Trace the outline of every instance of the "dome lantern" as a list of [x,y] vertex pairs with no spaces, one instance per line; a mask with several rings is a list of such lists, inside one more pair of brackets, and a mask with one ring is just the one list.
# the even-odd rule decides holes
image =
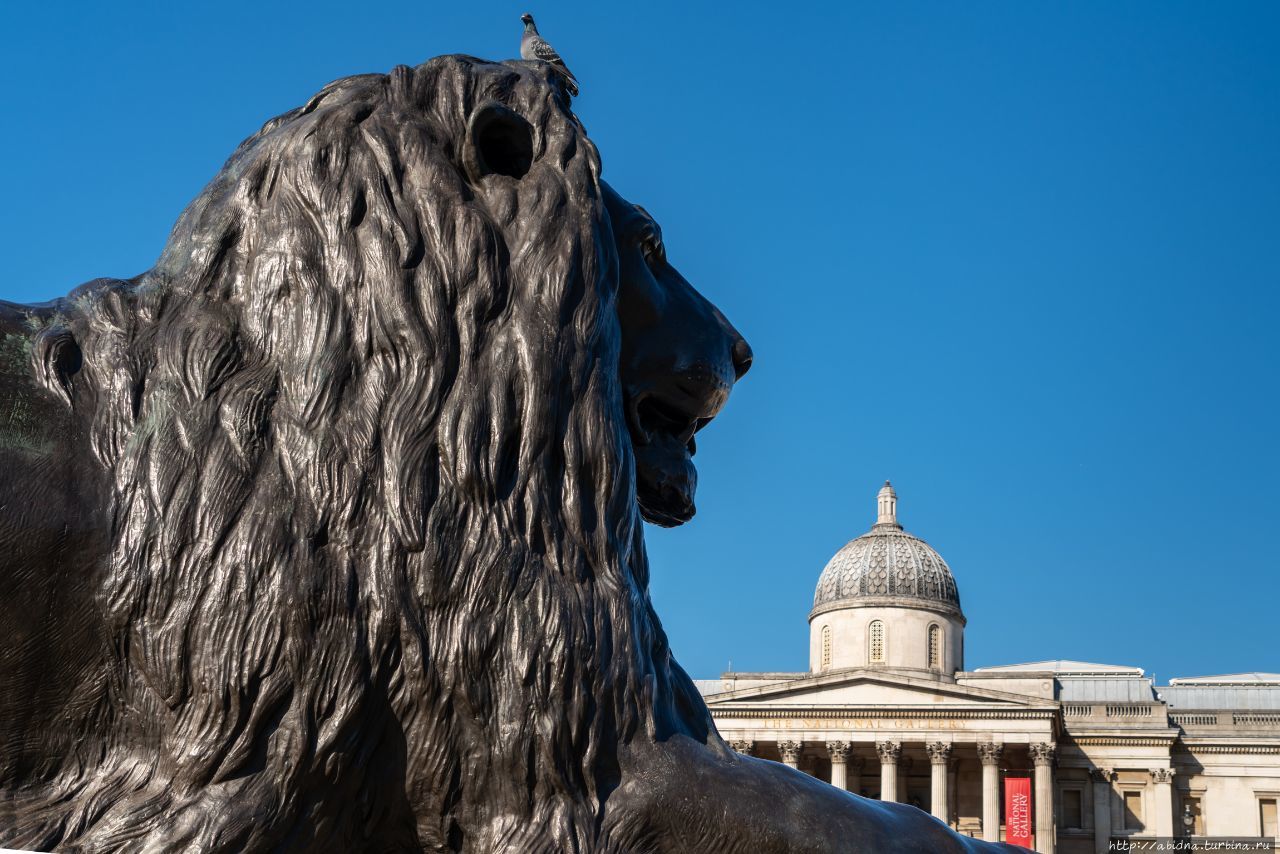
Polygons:
[[897,496],[890,482],[886,480],[883,488],[879,491],[877,499],[878,511],[877,525],[888,525],[901,530],[901,526],[897,523],[896,512]]

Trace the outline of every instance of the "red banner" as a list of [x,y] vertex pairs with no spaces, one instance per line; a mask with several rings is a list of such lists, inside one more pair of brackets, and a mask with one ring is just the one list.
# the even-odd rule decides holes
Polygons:
[[1026,777],[1006,777],[1004,782],[1005,790],[1005,842],[1030,849],[1032,845],[1032,818],[1031,779]]

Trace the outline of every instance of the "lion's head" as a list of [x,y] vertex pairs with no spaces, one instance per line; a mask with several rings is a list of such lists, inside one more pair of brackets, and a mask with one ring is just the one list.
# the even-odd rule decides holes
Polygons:
[[662,525],[679,525],[693,516],[696,473],[691,460],[696,449],[694,435],[716,415],[728,397],[731,387],[749,368],[753,357],[749,346],[716,308],[700,295],[668,261],[660,227],[644,209],[626,201],[606,184],[602,185],[619,263],[618,311],[622,338],[620,369],[628,425],[636,458],[638,502],[646,520]]
[[[7,765],[4,784],[26,794],[0,837],[38,847],[72,843],[249,848],[326,843],[332,850],[416,844],[444,848],[585,844],[601,804],[618,781],[617,745],[634,738],[713,731],[704,706],[671,657],[649,599],[640,518],[677,525],[694,515],[693,434],[715,416],[752,357],[744,339],[668,263],[656,222],[601,181],[598,154],[543,64],[440,57],[419,67],[339,80],[246,140],[179,220],[156,268],[131,281],[98,280],[52,307],[24,310],[41,393],[66,411],[58,454],[75,461],[49,487],[97,502],[65,523],[104,532],[100,551],[85,548],[63,583],[99,618],[75,661],[57,663],[52,678],[75,720],[30,725],[84,733],[89,754]],[[48,468],[8,450],[0,464],[26,478]],[[9,703],[34,670],[3,673]]]

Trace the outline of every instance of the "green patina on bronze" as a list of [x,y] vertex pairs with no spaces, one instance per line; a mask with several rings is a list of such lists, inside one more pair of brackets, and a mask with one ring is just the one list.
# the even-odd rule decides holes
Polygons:
[[29,336],[9,333],[0,338],[0,373],[27,378],[27,383],[20,383],[9,388],[28,392],[0,397],[0,449],[4,449],[37,454],[48,454],[53,446],[46,434],[45,428],[33,410],[29,393],[34,387],[31,364],[32,352],[32,341]]

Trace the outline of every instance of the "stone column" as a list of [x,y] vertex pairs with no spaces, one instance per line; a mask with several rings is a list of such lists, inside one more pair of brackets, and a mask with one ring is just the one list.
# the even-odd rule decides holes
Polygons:
[[897,801],[897,766],[901,751],[901,746],[900,742],[887,741],[877,743],[876,748],[881,761],[881,801]]
[[840,741],[830,741],[825,744],[830,757],[831,765],[831,785],[843,790],[847,788],[847,764],[851,746],[848,742]]
[[744,755],[751,755],[754,747],[754,741],[750,740],[739,740],[730,740],[729,745],[734,751]]
[[944,742],[933,742],[926,745],[931,765],[931,791],[930,802],[931,814],[945,823],[949,823],[948,804],[948,765],[952,750],[952,745]]
[[1053,804],[1054,791],[1052,769],[1054,759],[1055,745],[1051,743],[1035,743],[1030,746],[1030,753],[1034,763],[1035,815],[1035,850],[1044,854],[1052,854],[1055,850],[1055,832]]
[[984,841],[1000,842],[1000,799],[999,766],[1003,745],[991,742],[980,742],[977,746],[980,761],[982,765],[982,832]]
[[1171,768],[1157,768],[1150,771],[1154,784],[1154,801],[1155,835],[1159,837],[1174,837],[1173,801],[1172,782],[1176,772]]
[[1108,853],[1112,827],[1111,809],[1112,791],[1112,782],[1115,778],[1115,772],[1109,768],[1096,768],[1091,771],[1091,784],[1093,789],[1095,838],[1094,849],[1097,854],[1104,854]]
[[803,746],[801,742],[788,740],[778,742],[778,748],[782,756],[783,763],[792,768],[798,769],[798,763],[799,755]]

